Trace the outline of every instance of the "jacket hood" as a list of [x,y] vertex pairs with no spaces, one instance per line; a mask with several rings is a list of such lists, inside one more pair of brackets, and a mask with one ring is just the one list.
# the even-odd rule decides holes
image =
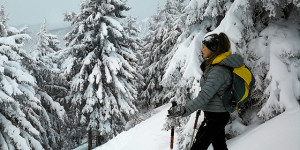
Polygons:
[[244,63],[243,57],[241,55],[237,54],[231,54],[231,52],[229,51],[224,53],[223,53],[216,57],[212,63],[213,64],[218,64],[230,67],[237,68],[241,67]]

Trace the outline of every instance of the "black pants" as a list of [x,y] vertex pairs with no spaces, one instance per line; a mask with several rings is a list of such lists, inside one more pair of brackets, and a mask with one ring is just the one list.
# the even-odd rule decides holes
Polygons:
[[210,144],[212,144],[214,149],[215,150],[228,150],[227,148],[225,136],[225,127],[228,122],[230,118],[230,114],[227,112],[204,112],[205,116],[205,118],[200,127],[195,138],[195,140],[192,146],[191,150],[207,150]]

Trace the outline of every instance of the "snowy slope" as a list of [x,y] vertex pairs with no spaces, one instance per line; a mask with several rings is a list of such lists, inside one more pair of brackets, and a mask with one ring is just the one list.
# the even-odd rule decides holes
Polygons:
[[[282,114],[272,119],[261,125],[254,127],[235,138],[227,141],[228,147],[231,150],[300,150],[300,108],[298,108]],[[158,113],[154,115],[150,118],[128,131],[122,133],[107,143],[101,146],[96,148],[95,150],[169,150],[170,132],[161,130],[165,121],[165,116],[167,115],[167,111],[170,105],[166,105],[156,110]],[[79,149],[86,149],[86,146],[84,146]],[[176,144],[173,150],[177,149]],[[211,150],[214,148],[210,147],[209,149]],[[175,135],[175,141],[176,139],[176,133]]]
[[167,114],[167,110],[169,109],[170,105],[166,105],[155,110],[159,112],[147,120],[139,124],[130,130],[125,132],[123,132],[115,138],[102,146],[101,146],[95,149],[97,150],[169,150],[170,134],[170,132],[162,130],[163,125],[165,122],[165,118]]
[[276,117],[257,127],[229,141],[228,140],[229,149],[232,150],[289,150],[300,150],[300,108],[293,110],[284,113]]

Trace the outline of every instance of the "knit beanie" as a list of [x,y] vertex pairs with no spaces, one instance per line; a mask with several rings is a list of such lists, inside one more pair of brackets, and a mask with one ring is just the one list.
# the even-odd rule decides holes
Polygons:
[[207,36],[203,39],[202,44],[203,44],[210,50],[214,52],[216,52],[218,48],[219,40],[216,36],[209,35]]

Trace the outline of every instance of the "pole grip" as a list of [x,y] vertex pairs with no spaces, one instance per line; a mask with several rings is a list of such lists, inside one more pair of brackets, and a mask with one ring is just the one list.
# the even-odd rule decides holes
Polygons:
[[174,137],[174,126],[171,126],[171,139],[170,146],[171,150],[173,149]]

